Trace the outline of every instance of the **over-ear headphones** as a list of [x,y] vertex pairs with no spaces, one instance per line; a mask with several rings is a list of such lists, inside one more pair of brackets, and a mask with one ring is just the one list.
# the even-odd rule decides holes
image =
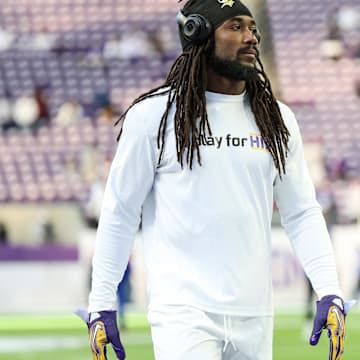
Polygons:
[[177,22],[184,37],[193,44],[198,45],[206,41],[212,31],[212,27],[209,21],[203,16],[199,14],[192,14],[185,16],[180,10],[177,15]]

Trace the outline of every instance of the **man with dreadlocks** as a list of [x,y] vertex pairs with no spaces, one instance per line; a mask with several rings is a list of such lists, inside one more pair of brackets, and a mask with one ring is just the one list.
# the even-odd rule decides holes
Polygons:
[[338,282],[333,252],[322,214],[304,161],[301,137],[294,115],[289,108],[275,99],[268,79],[259,58],[259,37],[256,24],[250,10],[240,0],[189,0],[178,14],[179,32],[183,51],[174,63],[164,84],[137,98],[120,119],[124,121],[118,147],[109,175],[98,230],[93,265],[92,290],[90,294],[88,312],[82,314],[89,327],[91,347],[94,359],[106,359],[106,344],[111,342],[119,360],[126,357],[120,340],[113,308],[117,285],[124,273],[137,229],[141,218],[145,257],[148,275],[149,315],[156,360],[270,360],[272,356],[273,313],[271,275],[271,219],[274,199],[278,207],[289,238],[319,298],[310,344],[316,344],[324,327],[330,332],[330,360],[340,360],[344,349],[345,315],[349,306],[343,302]]

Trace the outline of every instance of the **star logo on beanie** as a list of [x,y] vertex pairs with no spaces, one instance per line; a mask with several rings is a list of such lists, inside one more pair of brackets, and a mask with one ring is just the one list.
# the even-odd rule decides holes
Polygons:
[[221,8],[223,8],[227,6],[232,7],[234,5],[235,1],[231,0],[218,0],[218,3],[222,5]]

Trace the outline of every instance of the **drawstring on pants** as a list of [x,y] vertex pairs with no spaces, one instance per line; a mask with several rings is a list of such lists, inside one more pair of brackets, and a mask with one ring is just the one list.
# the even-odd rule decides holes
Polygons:
[[233,342],[232,337],[232,324],[231,317],[229,317],[225,315],[224,318],[224,336],[225,344],[224,342],[223,352],[225,352],[229,343],[231,344],[235,352],[236,351],[238,350],[236,346]]

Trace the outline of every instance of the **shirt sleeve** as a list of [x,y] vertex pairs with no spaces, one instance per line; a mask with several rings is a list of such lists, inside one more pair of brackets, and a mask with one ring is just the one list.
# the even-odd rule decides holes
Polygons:
[[302,141],[299,129],[294,114],[287,107],[283,112],[283,116],[290,132],[289,151],[286,166],[286,174],[276,178],[274,185],[274,197],[280,213],[282,226],[283,226],[288,236],[296,254],[302,265],[306,274],[310,280],[315,291],[319,298],[329,294],[342,295],[339,285],[334,254],[330,238],[321,208],[317,201],[314,187],[305,161]]
[[157,160],[155,152],[155,147],[150,140],[146,129],[144,120],[134,107],[128,113],[124,122],[122,134],[109,173],[106,185],[96,238],[95,248],[92,265],[92,287],[89,297],[89,306],[88,311],[92,312],[112,309],[116,299],[116,289],[126,269],[135,236],[138,229],[141,217],[142,205],[153,184]]

